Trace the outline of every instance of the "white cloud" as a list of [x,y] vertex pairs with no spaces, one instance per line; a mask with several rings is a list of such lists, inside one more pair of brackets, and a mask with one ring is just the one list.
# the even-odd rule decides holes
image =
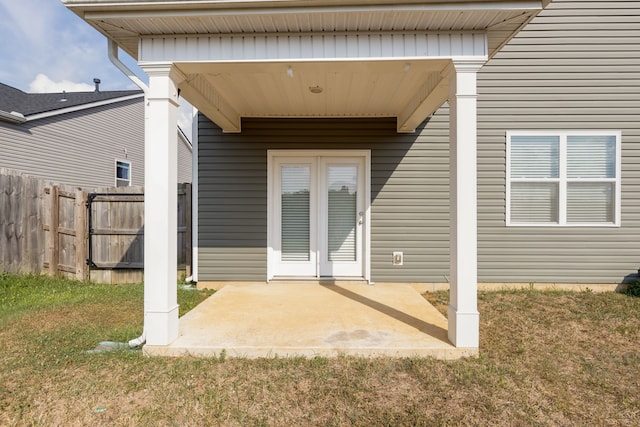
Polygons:
[[66,80],[56,82],[52,80],[47,76],[43,74],[38,74],[34,80],[29,84],[29,92],[36,93],[51,93],[67,91],[68,92],[90,92],[94,90],[94,86],[84,83],[77,83]]
[[[35,81],[38,74],[44,74],[55,82],[83,82],[91,87],[93,77],[102,79],[101,90],[137,89],[128,79],[110,63],[107,57],[107,43],[105,37],[65,7],[61,0],[0,0],[0,78],[0,82],[24,90],[28,90],[30,83]],[[136,61],[123,54],[122,57],[135,72],[144,77],[144,73],[136,66]]]
[[[93,91],[92,78],[101,78],[101,90],[138,90],[136,86],[107,60],[107,43],[105,37],[65,7],[61,0],[0,0],[0,82],[30,92],[40,93],[86,91]],[[178,113],[178,123],[188,137],[192,139],[192,108],[184,99],[180,99],[181,106]],[[146,75],[137,65],[136,60],[120,51],[120,59],[140,77],[146,82]]]

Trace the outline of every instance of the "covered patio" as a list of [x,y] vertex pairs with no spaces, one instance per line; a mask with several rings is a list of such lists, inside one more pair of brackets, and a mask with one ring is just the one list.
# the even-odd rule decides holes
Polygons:
[[[283,304],[282,315],[289,319],[306,319],[300,324],[287,322],[288,328],[299,328],[300,340],[308,339],[308,347],[291,345],[291,353],[334,352],[336,338],[350,337],[340,351],[358,352],[386,334],[385,329],[364,324],[394,322],[395,327],[420,334],[420,348],[436,343],[445,355],[452,347],[464,354],[476,354],[479,343],[479,314],[477,310],[477,241],[476,78],[478,70],[550,1],[546,0],[465,0],[381,1],[373,5],[366,1],[212,1],[62,0],[71,9],[110,40],[112,57],[118,66],[117,46],[134,57],[149,76],[149,86],[134,78],[146,92],[145,173],[145,336],[147,353],[169,354],[173,344],[191,346],[196,353],[208,348],[220,352],[225,338],[218,317],[226,313],[237,337],[263,337],[259,342],[235,341],[239,354],[280,349],[288,355],[287,344],[280,342],[277,334],[284,334],[282,324],[274,323],[269,332],[253,333],[251,328],[278,317],[254,311],[263,304],[311,298],[307,304]],[[447,321],[437,315],[431,320],[432,308],[405,285],[346,287],[323,287],[274,285],[226,288],[179,322],[176,294],[176,126],[179,94],[226,133],[242,133],[242,118],[395,118],[397,133],[411,133],[446,102],[449,108],[449,207],[450,301]],[[370,206],[365,203],[356,223],[362,233],[362,269],[354,277],[372,283],[369,252]],[[322,319],[329,328],[321,339],[314,341],[311,332],[318,322],[296,316],[296,311],[314,307],[313,298],[327,298]],[[225,310],[233,305],[234,290],[247,301],[258,298],[247,312]],[[194,269],[198,280],[198,216],[194,217]],[[406,348],[402,338],[395,344],[385,342],[379,346],[393,353]],[[329,326],[347,312],[350,326]],[[197,144],[194,140],[194,162],[199,163]],[[266,244],[269,258],[278,250]],[[194,212],[198,212],[198,196],[194,198]],[[304,151],[304,142],[293,148]],[[264,282],[273,278],[267,271]],[[194,192],[199,186],[195,176]]]
[[320,356],[329,357],[341,355],[408,357],[431,357],[448,360],[477,355],[478,348],[456,348],[447,339],[447,320],[409,284],[379,283],[374,286],[361,283],[304,283],[291,281],[247,284],[228,284],[180,319],[180,329],[177,339],[167,346],[145,345],[144,350],[147,355],[177,356],[186,355],[213,357],[224,355],[232,357],[263,357]]

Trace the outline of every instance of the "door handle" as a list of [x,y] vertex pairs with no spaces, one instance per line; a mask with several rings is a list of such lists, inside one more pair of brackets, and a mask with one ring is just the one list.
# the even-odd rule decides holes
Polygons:
[[359,214],[358,225],[362,225],[363,223],[363,217],[364,213],[359,211],[358,216]]

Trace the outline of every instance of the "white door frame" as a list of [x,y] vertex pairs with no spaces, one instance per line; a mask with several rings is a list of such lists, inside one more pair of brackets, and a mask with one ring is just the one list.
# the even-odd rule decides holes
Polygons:
[[274,175],[275,159],[291,157],[292,159],[298,157],[359,157],[364,159],[364,212],[362,228],[362,277],[370,283],[370,216],[371,194],[371,157],[370,150],[267,150],[267,281],[273,280],[274,276],[276,257],[274,246],[276,238],[275,233],[276,226],[275,221],[279,219],[275,213],[273,203],[276,190],[276,184]]

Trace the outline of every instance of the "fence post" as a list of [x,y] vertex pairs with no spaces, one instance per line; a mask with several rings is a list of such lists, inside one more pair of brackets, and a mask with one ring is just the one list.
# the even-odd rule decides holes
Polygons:
[[50,193],[50,223],[49,230],[50,234],[49,245],[49,275],[55,276],[58,274],[59,254],[59,232],[58,234],[59,226],[59,187],[56,185],[52,185]]
[[75,260],[76,278],[84,282],[87,278],[87,243],[88,239],[87,220],[87,209],[86,205],[87,199],[87,193],[81,190],[77,190],[75,195],[74,208],[75,247]]

